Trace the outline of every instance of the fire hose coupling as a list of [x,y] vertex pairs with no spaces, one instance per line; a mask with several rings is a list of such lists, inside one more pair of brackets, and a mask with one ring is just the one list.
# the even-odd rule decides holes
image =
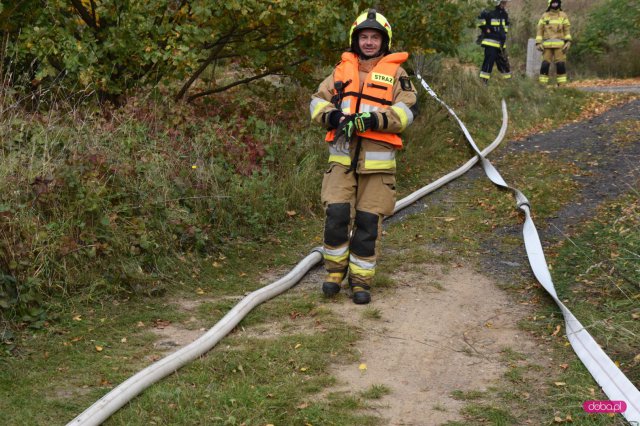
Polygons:
[[531,206],[529,201],[523,193],[518,190],[514,190],[515,195],[517,208],[522,209],[522,206],[526,205],[531,210]]

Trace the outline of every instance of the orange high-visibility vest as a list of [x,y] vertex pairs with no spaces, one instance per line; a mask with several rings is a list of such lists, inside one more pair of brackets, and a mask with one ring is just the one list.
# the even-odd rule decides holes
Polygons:
[[[337,66],[334,73],[334,82],[341,81],[345,83],[350,81],[344,90],[341,106],[342,112],[347,115],[363,112],[373,112],[383,107],[390,107],[393,103],[393,88],[398,67],[408,59],[408,53],[404,52],[386,55],[379,61],[367,76],[363,86],[362,92],[359,91],[360,85],[358,66],[358,58],[356,54],[349,52],[343,52],[342,60]],[[391,144],[398,148],[402,148],[402,140],[397,133],[387,133],[375,130],[368,130],[357,135],[366,138]],[[325,140],[330,143],[334,140],[335,129],[327,133]],[[338,94],[334,87],[334,95]]]

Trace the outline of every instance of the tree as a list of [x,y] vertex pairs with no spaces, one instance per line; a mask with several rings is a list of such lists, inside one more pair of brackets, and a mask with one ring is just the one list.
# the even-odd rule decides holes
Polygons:
[[[336,62],[338,51],[348,46],[348,27],[357,14],[368,7],[368,2],[341,0],[333,2],[318,2],[310,0],[282,0],[270,2],[259,0],[231,0],[220,2],[205,0],[40,0],[4,1],[0,2],[1,20],[14,22],[13,29],[3,31],[9,35],[8,48],[12,57],[19,58],[19,63],[35,64],[34,83],[46,82],[60,75],[74,87],[95,89],[106,98],[114,98],[132,88],[165,82],[174,87],[181,81],[176,97],[193,99],[273,74],[285,73],[302,77],[309,76],[311,70],[310,59],[318,59],[326,63]],[[391,21],[394,32],[394,47],[406,49],[432,49],[443,52],[455,51],[465,21],[463,3],[452,2],[399,0],[377,2],[379,10]],[[209,78],[209,88],[195,87],[195,82]]]
[[640,39],[640,5],[637,0],[609,0],[589,13],[588,20],[584,33],[578,36],[577,54],[584,55],[602,54],[612,49],[623,49],[633,40]]

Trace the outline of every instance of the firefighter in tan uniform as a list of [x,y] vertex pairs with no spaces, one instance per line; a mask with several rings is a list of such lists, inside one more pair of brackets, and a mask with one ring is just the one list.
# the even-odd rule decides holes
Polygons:
[[543,59],[540,71],[539,81],[544,84],[549,83],[549,69],[552,62],[556,64],[556,76],[557,84],[560,85],[567,82],[566,67],[566,53],[571,45],[570,23],[567,14],[561,10],[561,0],[549,0],[547,11],[542,15],[537,25],[536,46],[543,54]]
[[403,146],[400,134],[413,122],[416,112],[417,93],[407,74],[400,66],[408,57],[408,53],[390,53],[392,33],[391,26],[383,15],[371,9],[357,17],[350,30],[351,47],[341,58],[333,73],[321,83],[310,104],[311,119],[328,130],[325,138],[329,152],[329,165],[323,179],[321,197],[326,214],[324,230],[324,258],[327,275],[321,288],[326,296],[334,296],[340,291],[343,280],[347,277],[354,304],[370,303],[370,288],[375,274],[376,262],[379,251],[383,217],[392,214],[395,206],[395,154]]

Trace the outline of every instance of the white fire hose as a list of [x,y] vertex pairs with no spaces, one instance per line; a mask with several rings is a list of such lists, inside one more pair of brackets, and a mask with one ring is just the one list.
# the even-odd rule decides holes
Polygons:
[[[322,261],[322,247],[317,247],[306,257],[288,274],[279,280],[251,293],[245,297],[214,326],[206,333],[188,345],[145,368],[113,389],[66,425],[80,425],[84,426],[99,425],[132,399],[154,383],[167,376],[209,351],[225,336],[234,329],[241,320],[254,308],[260,304],[286,291],[292,287],[312,268]],[[479,157],[475,156],[458,169],[446,175],[397,202],[394,213],[406,207],[424,196],[465,173],[478,162]],[[483,155],[487,155],[499,145],[506,134],[508,119],[506,103],[502,100],[502,125],[498,135],[492,143],[482,151]]]
[[[508,119],[506,107],[506,102],[502,101],[502,126],[496,139],[481,152],[476,146],[464,125],[450,108],[440,100],[422,78],[418,75],[425,89],[452,114],[462,128],[467,139],[478,155],[471,159],[461,167],[400,200],[396,204],[395,213],[465,173],[480,159],[485,170],[494,183],[514,191],[520,209],[524,211],[527,217],[525,224],[525,242],[534,274],[560,306],[565,316],[568,337],[580,358],[610,398],[624,399],[631,408],[625,415],[628,420],[639,419],[637,404],[640,400],[638,392],[619,369],[605,355],[588,333],[561,302],[557,299],[535,227],[530,217],[528,200],[520,192],[507,186],[494,168],[484,157],[500,144],[506,133]],[[312,268],[322,260],[322,247],[317,247],[281,279],[247,295],[213,327],[206,333],[188,345],[147,367],[113,389],[66,425],[99,425],[132,399],[154,383],[167,376],[209,351],[241,321],[253,308],[293,287]],[[597,365],[606,364],[606,369],[599,368],[595,374],[584,359],[593,358]],[[609,375],[615,373],[614,369],[618,371],[612,381]],[[579,352],[576,345],[586,348]],[[546,272],[539,272],[541,264]],[[636,406],[631,403],[635,396]],[[600,350],[600,355],[593,346]],[[618,389],[618,393],[610,389]],[[605,379],[598,378],[605,375]]]
[[572,347],[582,362],[611,401],[624,401],[628,407],[622,414],[629,422],[636,426],[640,424],[640,392],[606,354],[583,326],[560,300],[554,287],[538,234],[530,213],[530,204],[526,197],[519,190],[509,186],[503,179],[495,167],[485,158],[476,145],[466,127],[451,108],[442,101],[438,97],[425,81],[418,75],[422,85],[427,92],[447,109],[452,116],[456,119],[469,143],[481,160],[481,164],[488,178],[496,185],[511,191],[516,198],[517,206],[525,215],[525,221],[523,225],[523,237],[528,258],[534,275],[560,308],[565,320],[566,335]]

